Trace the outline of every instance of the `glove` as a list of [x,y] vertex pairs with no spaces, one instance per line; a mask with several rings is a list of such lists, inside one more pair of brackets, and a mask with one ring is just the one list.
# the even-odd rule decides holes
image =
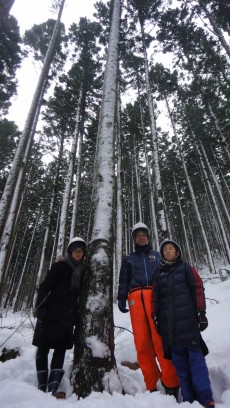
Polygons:
[[123,313],[125,313],[129,312],[129,309],[126,308],[126,299],[118,299],[118,306],[119,310]]
[[152,315],[152,319],[153,318],[156,330],[157,331],[159,335],[161,335],[160,328],[159,320],[157,314],[153,313]]
[[198,311],[197,317],[198,321],[198,325],[200,332],[204,331],[208,326],[208,319],[207,319],[205,311]]

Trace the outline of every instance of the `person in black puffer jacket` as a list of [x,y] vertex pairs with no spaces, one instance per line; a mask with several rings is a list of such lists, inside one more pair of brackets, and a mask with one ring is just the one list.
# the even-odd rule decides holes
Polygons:
[[[63,366],[66,350],[73,348],[74,334],[74,328],[77,324],[79,295],[81,290],[85,267],[86,245],[85,241],[79,237],[75,237],[70,242],[68,246],[68,253],[64,259],[54,263],[39,288],[34,314],[37,320],[32,344],[38,347],[36,355],[36,364],[38,384],[38,388],[45,393],[48,385],[48,391],[57,396],[57,390],[64,374]],[[48,376],[48,356],[50,349],[54,349],[53,355],[51,361],[50,372]]]
[[153,283],[153,290],[154,308],[153,317],[157,331],[162,337],[165,358],[171,359],[176,369],[177,374],[180,379],[183,401],[187,401],[191,403],[196,400],[205,407],[215,407],[213,399],[207,366],[203,353],[205,345],[199,332],[206,329],[208,325],[208,321],[206,315],[206,308],[203,283],[197,271],[190,265],[185,262],[181,259],[181,250],[177,243],[171,240],[164,240],[160,247],[161,260],[159,269],[154,276]]

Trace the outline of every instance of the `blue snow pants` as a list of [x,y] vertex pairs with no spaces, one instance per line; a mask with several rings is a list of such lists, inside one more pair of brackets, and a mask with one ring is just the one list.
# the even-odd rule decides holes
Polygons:
[[205,359],[201,351],[195,351],[186,347],[171,347],[172,361],[176,369],[176,372],[180,380],[181,390],[183,401],[187,401],[191,403],[195,401],[195,400],[202,404],[206,404],[213,401],[211,386],[207,367]]

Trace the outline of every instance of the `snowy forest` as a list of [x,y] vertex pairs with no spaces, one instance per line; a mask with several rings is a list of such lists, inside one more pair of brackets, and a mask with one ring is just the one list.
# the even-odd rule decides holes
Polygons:
[[[229,116],[230,46],[230,3],[226,0],[116,0],[96,3],[93,19],[82,17],[67,30],[61,20],[65,0],[51,1],[55,17],[32,27],[21,36],[17,20],[10,13],[14,0],[0,0],[0,191],[0,293],[1,309],[15,312],[32,309],[39,284],[52,263],[65,253],[69,240],[76,235],[84,238],[89,245],[87,274],[79,343],[75,349],[76,383],[80,385],[80,396],[88,395],[92,388],[103,390],[102,380],[104,372],[115,368],[113,328],[113,302],[116,302],[118,277],[123,256],[132,250],[131,227],[140,220],[150,227],[153,247],[157,250],[163,238],[171,238],[179,243],[185,259],[199,270],[207,267],[211,275],[219,274],[219,265],[225,265],[228,271],[230,262],[230,127]],[[40,66],[40,72],[23,131],[19,130],[15,122],[7,119],[8,110],[17,91],[17,71],[24,58],[30,58]],[[95,359],[86,349],[83,337],[95,335],[111,352],[108,358]],[[103,368],[99,379],[97,370],[98,364]]]

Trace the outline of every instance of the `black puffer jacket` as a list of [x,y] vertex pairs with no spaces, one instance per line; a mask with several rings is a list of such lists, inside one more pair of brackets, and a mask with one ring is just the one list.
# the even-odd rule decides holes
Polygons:
[[197,315],[198,311],[205,311],[206,306],[205,301],[204,290],[202,281],[196,270],[182,260],[179,260],[171,265],[162,260],[160,264],[160,270],[154,276],[153,288],[154,308],[154,312],[157,316],[159,321],[159,327],[163,342],[164,353],[166,358],[170,358],[170,346],[184,346],[196,350],[201,350],[200,341],[200,334],[197,321]]
[[36,303],[36,307],[37,321],[33,340],[32,344],[39,347],[45,345],[51,348],[63,347],[69,350],[73,345],[73,326],[77,323],[78,305],[78,299],[85,267],[83,262],[79,266],[80,280],[76,288],[71,287],[71,283],[73,272],[73,270],[69,264],[65,261],[60,261],[53,264],[39,288]]

